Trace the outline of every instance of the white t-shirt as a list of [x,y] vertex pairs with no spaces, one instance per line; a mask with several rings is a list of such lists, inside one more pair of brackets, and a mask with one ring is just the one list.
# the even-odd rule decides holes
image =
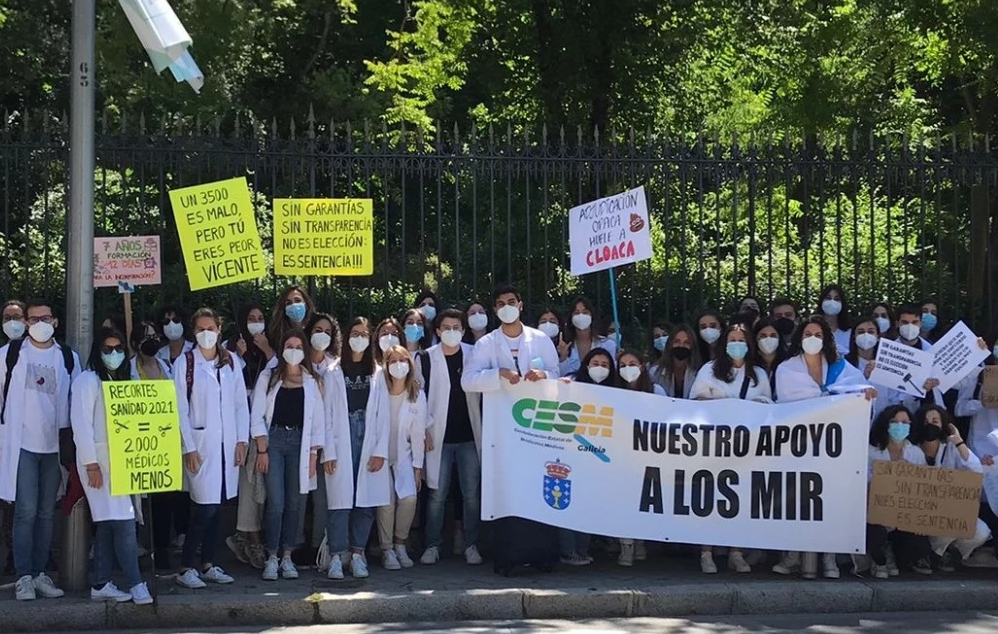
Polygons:
[[511,337],[503,335],[505,338],[508,345],[514,361],[519,369],[519,350],[522,346],[522,332],[521,335],[517,337]]
[[400,421],[400,414],[401,408],[408,396],[407,390],[397,395],[389,394],[391,410],[391,434],[389,442],[389,464],[393,466],[397,464],[398,456],[398,441]]
[[26,364],[25,404],[21,448],[34,453],[45,454],[59,453],[59,437],[57,419],[57,372],[65,372],[63,356],[58,347],[54,345],[47,349],[40,349],[28,342],[21,349],[19,362]]

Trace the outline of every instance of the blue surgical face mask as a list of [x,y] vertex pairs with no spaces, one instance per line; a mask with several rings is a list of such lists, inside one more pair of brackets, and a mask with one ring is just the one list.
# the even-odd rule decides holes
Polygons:
[[111,371],[116,371],[123,363],[125,359],[125,353],[121,351],[114,351],[110,353],[101,353],[102,360],[106,368]]
[[415,343],[420,341],[424,335],[424,331],[423,327],[417,324],[410,324],[405,326],[404,330],[406,341]]
[[288,318],[294,322],[299,323],[303,322],[305,318],[307,310],[305,303],[294,303],[286,306],[285,309],[285,313]]
[[937,316],[931,313],[924,312],[921,317],[922,330],[927,332],[935,329],[938,324],[938,320]]
[[726,351],[729,357],[734,360],[737,361],[743,360],[746,356],[749,348],[747,342],[736,341],[726,343]]
[[892,440],[899,443],[907,439],[910,433],[910,422],[893,421],[889,423],[888,432],[889,435]]
[[655,349],[660,352],[665,350],[668,340],[668,336],[661,336],[654,339],[653,344]]

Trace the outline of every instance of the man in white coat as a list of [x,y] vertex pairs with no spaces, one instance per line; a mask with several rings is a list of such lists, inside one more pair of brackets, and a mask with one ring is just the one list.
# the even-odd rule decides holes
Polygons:
[[463,521],[464,554],[466,562],[471,565],[482,564],[482,559],[477,547],[478,529],[480,520],[481,438],[481,421],[480,394],[465,392],[460,380],[472,359],[474,346],[462,343],[465,329],[463,312],[452,308],[444,311],[438,316],[436,334],[441,343],[428,349],[424,356],[424,384],[428,397],[429,419],[425,463],[427,484],[430,490],[427,512],[427,546],[420,563],[431,565],[439,562],[445,507],[450,488],[453,469],[456,464],[463,505]]
[[28,338],[0,347],[0,395],[0,499],[16,503],[13,527],[13,549],[16,574],[15,595],[18,600],[33,600],[38,596],[56,598],[64,595],[45,572],[53,534],[56,498],[61,479],[59,458],[60,434],[69,434],[70,385],[80,373],[80,361],[76,354],[52,339],[59,322],[46,302],[30,302],[27,307]]

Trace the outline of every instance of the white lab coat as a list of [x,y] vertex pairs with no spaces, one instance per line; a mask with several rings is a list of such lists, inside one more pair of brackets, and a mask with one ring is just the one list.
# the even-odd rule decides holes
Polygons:
[[[172,372],[169,363],[158,356],[154,357],[155,358],[163,375],[163,380],[172,380]],[[143,380],[138,371],[138,357],[134,355],[130,361],[131,377],[132,380]]]
[[[168,365],[172,365],[170,349],[169,345],[165,345],[157,351],[156,356],[159,359],[163,361]],[[188,352],[195,348],[195,344],[185,339],[180,356],[178,359]]]
[[[890,406],[900,404],[905,400],[906,394],[900,391],[882,386],[876,386],[878,394],[877,398],[873,401],[871,422],[885,409]],[[856,367],[864,377],[865,376],[866,368],[875,361],[869,360],[858,357]]]
[[[303,496],[317,487],[316,478],[309,475],[310,452],[312,447],[321,447],[325,444],[326,424],[326,408],[317,382],[310,374],[302,372],[302,380],[304,395],[304,412],[301,444],[299,458],[299,491]],[[250,435],[254,438],[269,436],[269,429],[272,424],[277,393],[284,383],[278,379],[271,388],[269,383],[273,370],[265,369],[260,374],[253,392],[250,414]]]
[[[725,382],[716,378],[713,372],[714,360],[705,364],[697,375],[690,392],[689,398],[697,400],[734,399],[739,399],[745,376],[745,366],[734,368],[732,374],[734,378],[731,382]],[[744,400],[766,403],[773,403],[770,382],[764,369],[756,367],[754,371],[756,384],[749,380],[748,387]]]
[[[577,372],[581,366],[581,361],[578,348],[574,342],[569,345],[568,355],[565,361],[559,361],[559,371],[561,376],[568,376]],[[599,348],[608,352],[612,359],[616,360],[617,356],[617,347],[615,338],[601,336],[597,336],[593,338],[591,351]]]
[[[417,495],[414,468],[423,469],[425,458],[425,434],[427,422],[427,403],[422,389],[418,390],[417,399],[414,403],[406,398],[400,409],[397,436],[391,438],[391,405],[388,390],[388,377],[382,372],[376,381],[372,380],[371,393],[366,411],[367,423],[367,434],[371,433],[372,425],[379,430],[385,430],[384,434],[387,440],[384,444],[385,456],[390,455],[389,443],[396,443],[396,465],[391,465],[386,461],[385,468],[374,474],[366,471],[366,459],[363,455],[358,480],[358,506],[366,506],[361,504],[359,498],[364,489],[364,474],[376,477],[379,488],[374,492],[386,495],[380,506],[387,506],[391,503],[388,495],[390,491],[387,466],[393,467],[396,496],[400,499]],[[365,435],[365,449],[368,443],[367,435]]]
[[[813,379],[808,372],[803,354],[784,360],[776,369],[776,392],[779,402],[791,402],[818,397],[824,395],[822,388]],[[851,364],[844,362],[844,366],[840,374],[832,384],[827,386],[827,393],[834,394],[860,391],[870,386],[863,375]],[[822,356],[822,374],[823,380],[827,380],[828,364]]]
[[677,398],[689,399],[692,387],[697,375],[688,364],[684,376],[683,390],[683,394],[674,394],[675,388],[675,384],[671,376],[659,372],[657,364],[650,364],[648,369],[651,380],[657,386],[661,388],[666,396]]
[[[432,438],[434,450],[426,454],[425,472],[427,484],[431,490],[439,488],[440,464],[448,417],[451,385],[447,362],[442,346],[438,345],[425,351],[430,360],[430,382],[428,402],[428,430]],[[480,460],[482,448],[482,427],[481,394],[474,392],[465,392],[473,435]],[[469,344],[461,344],[463,367],[462,375],[467,372],[474,353],[474,347]]]
[[941,440],[939,449],[936,455],[936,467],[945,469],[962,470],[979,473],[983,473],[983,467],[979,459],[972,450],[968,447],[968,459],[964,460],[955,444],[945,440]]
[[[93,371],[85,371],[72,384],[71,422],[77,454],[77,469],[89,506],[93,522],[136,519],[136,508],[130,495],[112,496],[110,490],[111,475],[103,388],[99,376]],[[98,463],[103,479],[103,486],[99,489],[90,488],[86,465]]]
[[[8,392],[4,420],[5,424],[0,425],[0,500],[15,502],[17,474],[21,447],[24,420],[25,392],[24,386],[27,374],[27,368],[21,356],[11,374],[11,387]],[[59,429],[69,428],[71,424],[69,419],[71,383],[82,372],[79,358],[74,351],[73,356],[74,364],[72,377],[66,372],[60,351],[56,365],[57,396],[56,401],[56,424]],[[0,406],[3,405],[3,388],[6,377],[6,358],[9,344],[0,348]],[[25,339],[22,346],[34,345],[29,339]],[[57,342],[55,346],[62,346]]]
[[235,464],[236,444],[249,442],[250,417],[247,392],[241,369],[241,362],[232,354],[233,365],[226,364],[216,369],[216,360],[207,361],[198,347],[192,352],[195,365],[193,387],[193,393],[189,398],[186,384],[187,354],[181,355],[174,365],[174,382],[176,386],[183,454],[198,451],[203,462],[197,475],[185,471],[185,484],[195,504],[218,504],[222,502],[223,469],[224,469],[225,499],[235,498],[238,492],[239,468]]
[[501,328],[485,335],[476,343],[470,362],[466,364],[462,379],[462,388],[467,392],[486,392],[499,390],[502,386],[500,369],[516,370],[522,378],[532,369],[531,364],[534,359],[541,358],[542,368],[548,379],[556,379],[560,377],[557,351],[549,337],[539,330],[523,325],[521,348],[518,352],[518,363],[515,364],[508,344]]
[[[370,391],[365,414],[365,432],[356,484],[356,507],[366,508],[387,506],[390,502],[390,493],[391,489],[388,460],[391,431],[390,410],[386,384],[387,378],[379,365],[371,377]],[[377,472],[368,472],[367,465],[372,456],[385,459],[385,465]],[[382,397],[384,401],[382,406],[385,416],[375,416],[375,409]],[[347,462],[338,462],[346,469]],[[328,432],[327,433],[327,448],[330,447]],[[338,460],[344,459],[337,452]],[[349,446],[349,431],[346,442]],[[352,470],[352,461],[348,468]],[[341,471],[338,465],[337,472]]]
[[958,384],[958,398],[955,409],[955,415],[959,417],[967,416],[971,418],[967,441],[972,451],[980,456],[991,455],[998,455],[998,409],[985,408],[982,403],[977,392],[978,382],[981,371],[979,367]]
[[[333,474],[324,476],[327,504],[329,510],[352,509],[354,504],[354,480],[352,466],[352,451],[350,437],[349,416],[344,375],[339,360],[327,356],[320,369],[323,380],[323,398],[326,410],[326,420],[323,456],[323,462],[336,461],[337,467]],[[362,463],[360,469],[364,470],[367,463]]]

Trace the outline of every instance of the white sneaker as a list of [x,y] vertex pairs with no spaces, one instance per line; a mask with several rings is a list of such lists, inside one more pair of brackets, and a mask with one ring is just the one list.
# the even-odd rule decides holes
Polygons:
[[36,599],[36,593],[34,584],[31,575],[25,575],[18,579],[15,584],[15,598],[19,601],[30,601]]
[[790,575],[797,569],[800,567],[800,552],[788,552],[777,564],[772,567],[772,572],[782,575]]
[[279,578],[279,562],[276,556],[272,555],[266,561],[262,574],[262,580],[275,581]]
[[205,582],[200,577],[195,569],[191,568],[180,574],[178,574],[175,581],[179,585],[191,589],[202,589],[206,587]]
[[353,553],[351,557],[351,567],[353,578],[367,578],[369,574],[367,563],[364,558],[360,553]]
[[148,605],[154,602],[153,598],[149,592],[147,584],[143,582],[130,589],[129,593],[130,593],[132,600],[136,605]]
[[408,553],[405,545],[399,544],[394,547],[394,549],[398,560],[402,568],[406,569],[411,568],[415,565]]
[[281,561],[280,566],[280,570],[282,578],[288,580],[298,579],[299,575],[298,571],[293,562],[290,556],[285,556]]
[[714,561],[712,552],[702,550],[700,560],[701,569],[704,574],[714,574],[718,572],[716,565]]
[[838,567],[836,554],[832,553],[823,553],[822,560],[823,574],[826,579],[840,579],[840,572]]
[[420,560],[420,563],[424,565],[433,565],[439,562],[440,559],[439,548],[435,546],[427,548]]
[[484,562],[479,552],[476,545],[471,545],[465,550],[464,554],[465,560],[468,565],[480,565]]
[[330,561],[330,566],[327,575],[327,579],[334,580],[340,580],[344,579],[343,565],[340,555],[333,555]]
[[873,577],[877,579],[887,580],[890,576],[887,565],[881,566],[874,563],[871,563],[870,572]]
[[648,559],[647,551],[644,540],[635,540],[634,547],[634,561],[644,561]]
[[234,578],[228,575],[218,566],[213,566],[200,575],[203,580],[219,584],[233,584]]
[[886,557],[886,568],[890,577],[899,577],[899,571],[893,549],[889,543],[884,546],[884,553]]
[[104,601],[122,603],[127,602],[132,600],[132,595],[119,589],[111,582],[107,582],[101,589],[97,590],[91,588],[90,595],[92,601]]
[[58,588],[47,574],[41,572],[33,581],[35,588],[37,594],[44,598],[60,598],[65,595],[64,591]]
[[394,571],[401,570],[401,564],[399,561],[397,554],[393,548],[390,548],[383,551],[382,556],[382,565],[387,570]]
[[738,573],[751,573],[751,567],[745,560],[741,552],[732,552],[728,555],[727,562],[728,569]]
[[617,560],[618,565],[626,567],[632,567],[635,559],[635,545],[632,543],[621,543],[621,551]]

